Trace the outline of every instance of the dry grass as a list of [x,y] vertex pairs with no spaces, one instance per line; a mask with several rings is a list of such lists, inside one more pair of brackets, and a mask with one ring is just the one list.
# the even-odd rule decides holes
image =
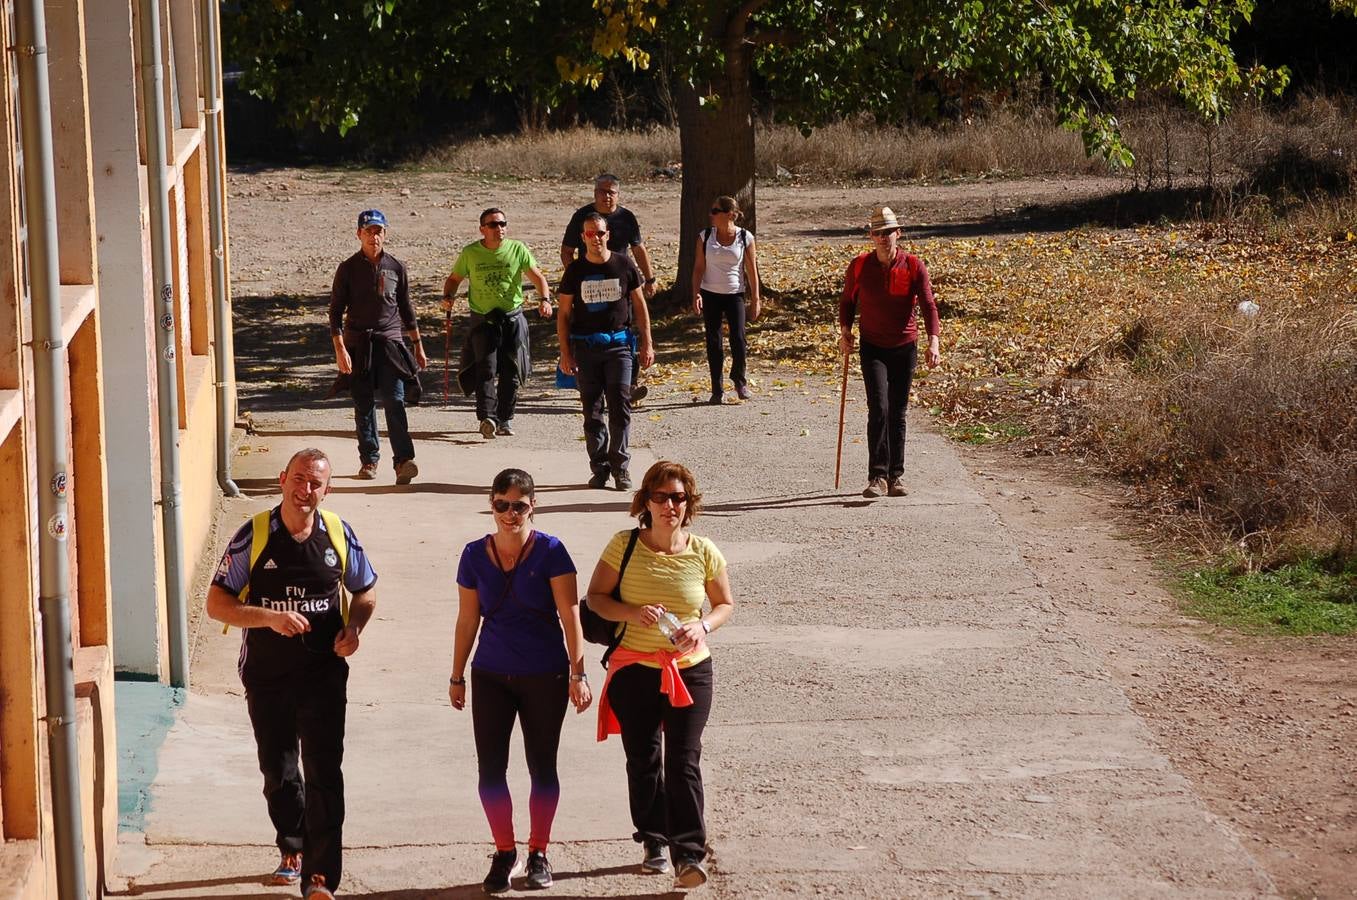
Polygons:
[[[928,180],[989,175],[1078,175],[1108,172],[1105,162],[1085,157],[1079,136],[1057,124],[1047,109],[1002,105],[973,120],[937,126],[883,127],[866,118],[848,119],[821,127],[805,138],[791,126],[761,124],[756,133],[756,166],[760,178],[791,177],[809,181]],[[1281,111],[1256,105],[1244,106],[1218,125],[1204,125],[1176,106],[1153,101],[1122,111],[1125,133],[1138,161],[1126,175],[1133,186],[1158,188],[1208,182],[1215,187],[1229,187],[1245,176],[1273,168],[1272,182],[1246,185],[1245,193],[1288,191],[1299,200],[1317,199],[1313,185],[1332,181],[1333,172],[1350,171],[1357,154],[1357,103],[1346,97],[1305,96]],[[677,172],[679,135],[673,127],[614,132],[589,126],[561,131],[542,131],[461,141],[427,153],[419,161],[420,166],[529,179],[587,180],[604,167],[629,180]]]
[[1318,551],[1351,555],[1357,551],[1357,310],[1328,304],[1316,307],[1268,309],[1255,318],[1186,306],[1151,309],[1126,329],[1135,340],[1125,341],[1098,366],[1098,388],[1082,410],[1088,440],[1112,469],[1148,487],[1168,503],[1217,524],[1246,554],[1268,563]]
[[[1290,234],[1283,240],[1201,224],[1190,229],[1160,226],[1126,230],[1088,229],[1003,239],[928,240],[910,246],[928,263],[943,314],[943,367],[918,373],[918,399],[952,434],[988,441],[1010,439],[1030,453],[1056,453],[1091,459],[1127,480],[1179,547],[1194,540],[1207,557],[1226,549],[1253,566],[1295,558],[1357,553],[1357,238]],[[834,323],[836,292],[851,249],[768,246],[762,251],[768,285],[779,297],[750,335],[751,352],[756,359],[793,361],[837,386]],[[1235,310],[1242,301],[1256,302],[1262,311],[1251,320]]]

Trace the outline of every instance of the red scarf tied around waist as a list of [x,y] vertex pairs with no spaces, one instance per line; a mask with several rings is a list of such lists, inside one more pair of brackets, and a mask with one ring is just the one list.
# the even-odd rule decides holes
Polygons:
[[653,662],[660,666],[660,693],[668,696],[671,707],[683,707],[692,705],[693,700],[682,678],[677,661],[686,655],[678,651],[656,651],[647,653],[618,647],[611,656],[609,668],[598,703],[597,741],[604,742],[609,734],[621,734],[621,727],[608,699],[608,688],[612,678],[619,670],[629,665],[642,662]]

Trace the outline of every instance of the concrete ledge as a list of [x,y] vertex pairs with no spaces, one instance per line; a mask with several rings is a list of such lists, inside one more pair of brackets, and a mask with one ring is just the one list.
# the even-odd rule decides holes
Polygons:
[[23,400],[22,393],[17,390],[0,390],[0,441],[5,440],[17,425],[23,414]]
[[97,288],[91,284],[62,284],[60,288],[60,298],[62,313],[62,337],[66,344],[70,344],[79,328],[95,310],[98,293]]
[[41,860],[40,843],[35,840],[0,841],[0,900],[42,900],[48,896],[45,870]]
[[74,662],[78,718],[80,731],[81,785],[87,875],[90,897],[100,896],[113,862],[112,856],[117,846],[117,753],[112,658],[107,646],[90,646],[77,649]]

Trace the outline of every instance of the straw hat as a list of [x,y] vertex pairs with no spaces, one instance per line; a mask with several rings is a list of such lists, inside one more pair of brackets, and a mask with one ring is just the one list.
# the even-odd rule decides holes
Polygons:
[[882,206],[874,209],[869,225],[869,230],[873,232],[897,229],[901,228],[895,214],[889,206]]

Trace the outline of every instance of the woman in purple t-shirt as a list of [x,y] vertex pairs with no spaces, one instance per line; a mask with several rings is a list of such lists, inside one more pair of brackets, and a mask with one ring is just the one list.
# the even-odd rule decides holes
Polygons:
[[480,638],[471,667],[473,729],[478,759],[479,793],[497,849],[482,887],[490,894],[510,889],[512,877],[522,871],[517,852],[507,774],[510,736],[516,719],[521,723],[531,783],[527,887],[544,889],[553,883],[546,852],[559,795],[557,749],[568,701],[581,713],[593,702],[585,674],[575,566],[561,541],[531,527],[535,500],[533,478],[521,469],[505,469],[496,476],[489,495],[496,531],[465,546],[457,572],[459,599],[449,697],[454,709],[466,707],[466,665],[479,631]]

